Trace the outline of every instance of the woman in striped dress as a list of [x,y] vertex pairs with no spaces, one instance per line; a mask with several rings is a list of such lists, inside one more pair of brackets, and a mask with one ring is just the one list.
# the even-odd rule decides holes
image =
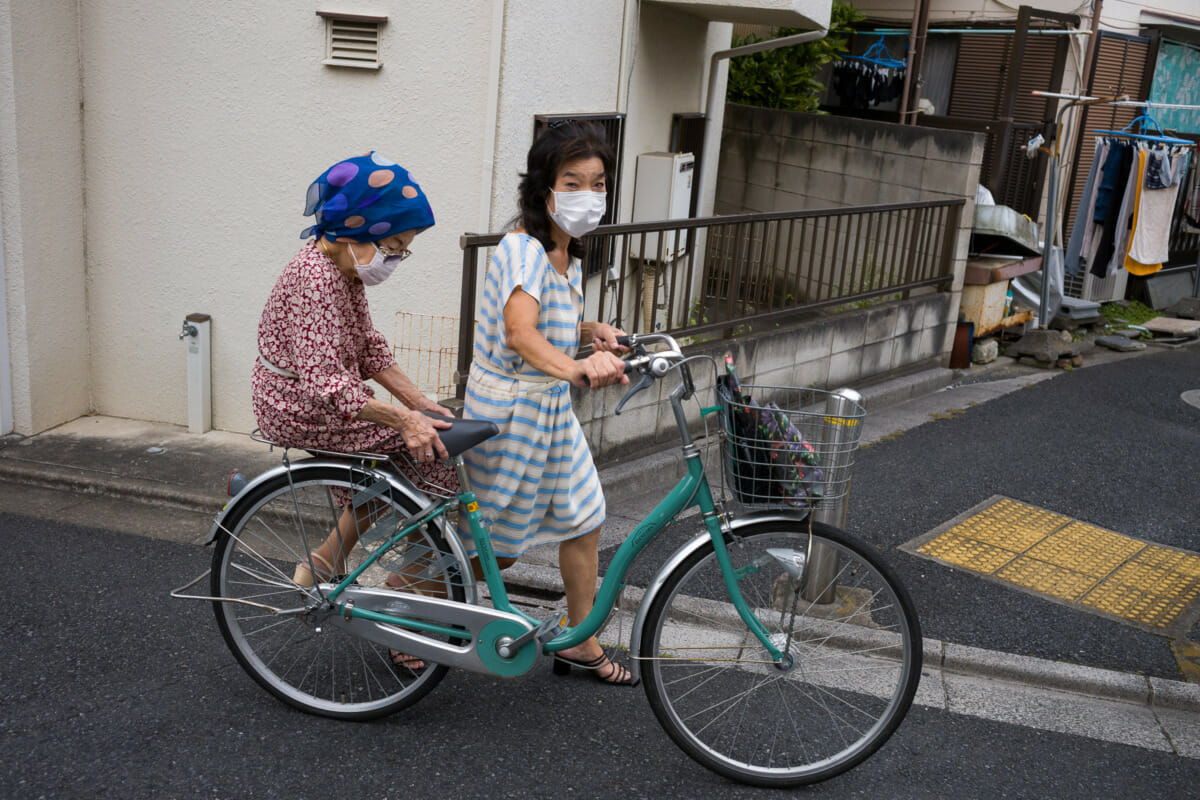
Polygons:
[[[582,237],[596,227],[606,207],[606,178],[612,171],[615,158],[597,125],[570,122],[550,128],[532,145],[519,190],[519,226],[505,236],[489,262],[475,336],[474,357],[467,386],[465,416],[497,423],[502,433],[466,453],[467,470],[489,525],[492,545],[506,567],[533,545],[557,543],[570,624],[577,625],[592,609],[597,576],[599,531],[606,514],[604,498],[590,452],[571,404],[570,385],[594,389],[626,381],[616,338],[624,332],[602,322],[583,322]],[[629,671],[610,660],[595,638],[555,655],[555,672],[561,675],[578,665],[606,684],[633,685]],[[581,342],[591,342],[595,353],[579,362],[573,357]]]

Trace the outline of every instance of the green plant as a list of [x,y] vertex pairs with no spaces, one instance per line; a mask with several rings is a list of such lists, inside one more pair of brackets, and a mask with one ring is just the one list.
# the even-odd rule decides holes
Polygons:
[[[1138,301],[1118,302],[1101,304],[1100,312],[1106,321],[1105,330],[1119,330],[1132,327],[1140,327],[1146,322],[1161,315],[1158,311]],[[1141,340],[1149,340],[1154,337],[1148,332],[1143,330],[1138,337]]]
[[[848,51],[846,36],[831,34],[820,40],[752,54],[731,59],[727,95],[728,101],[749,105],[809,112],[818,112],[820,94],[826,88],[815,78],[822,66]],[[865,15],[848,2],[833,0],[829,31],[846,31],[855,23],[865,19]],[[777,28],[769,38],[777,38],[806,32],[796,28]],[[734,37],[733,47],[764,41],[752,34],[746,38]]]
[[1116,324],[1125,323],[1135,325],[1141,325],[1153,318],[1160,316],[1159,312],[1148,306],[1138,301],[1130,301],[1124,304],[1116,303],[1106,303],[1101,305],[1100,312],[1107,322]]

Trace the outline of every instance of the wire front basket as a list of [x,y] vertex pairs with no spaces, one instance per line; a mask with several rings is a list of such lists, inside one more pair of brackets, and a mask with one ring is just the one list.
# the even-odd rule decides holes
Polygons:
[[829,391],[757,385],[731,385],[719,381],[717,391],[723,424],[722,461],[725,478],[736,498],[745,505],[809,509],[819,501],[833,501],[847,496],[856,450],[859,444],[865,410],[856,397]]

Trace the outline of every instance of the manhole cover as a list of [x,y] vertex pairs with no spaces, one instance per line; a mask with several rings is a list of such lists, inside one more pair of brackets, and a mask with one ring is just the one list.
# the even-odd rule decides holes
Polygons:
[[1182,393],[1181,398],[1184,402],[1195,407],[1200,408],[1200,389],[1195,390],[1190,390]]

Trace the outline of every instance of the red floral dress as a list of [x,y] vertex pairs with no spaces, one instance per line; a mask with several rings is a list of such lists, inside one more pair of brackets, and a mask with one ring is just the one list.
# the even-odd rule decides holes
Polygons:
[[[375,393],[365,380],[396,363],[386,339],[372,324],[363,284],[346,278],[329,257],[322,253],[313,239],[288,264],[272,290],[261,317],[258,335],[258,348],[261,359],[254,364],[252,377],[252,405],[262,435],[284,446],[340,452],[370,451],[392,453],[406,449],[400,432],[386,426],[354,418]],[[421,465],[422,476],[444,486],[457,484],[454,471],[441,463]]]

